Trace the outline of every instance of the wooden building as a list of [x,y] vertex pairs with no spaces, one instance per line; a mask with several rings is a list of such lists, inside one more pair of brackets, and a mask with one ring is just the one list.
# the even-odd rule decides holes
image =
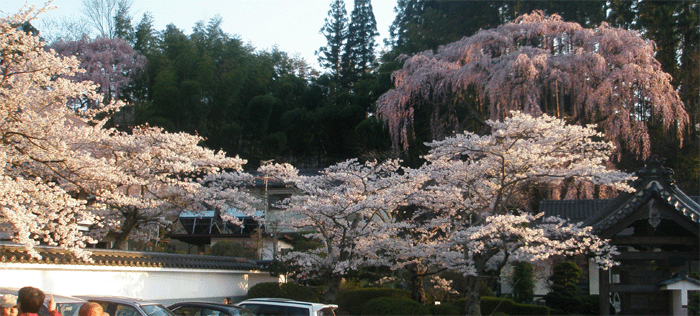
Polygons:
[[672,170],[663,166],[663,160],[653,156],[647,161],[646,166],[636,171],[637,180],[631,185],[637,190],[633,193],[623,193],[611,200],[559,201],[544,201],[539,209],[547,215],[556,215],[574,221],[583,221],[584,225],[592,227],[594,233],[611,241],[621,253],[614,258],[621,264],[606,271],[593,266],[589,268],[589,294],[600,294],[601,315],[611,315],[617,313],[623,315],[687,315],[687,292],[700,290],[700,281],[688,277],[693,272],[700,272],[700,207],[696,198],[691,198],[677,188],[672,177]]

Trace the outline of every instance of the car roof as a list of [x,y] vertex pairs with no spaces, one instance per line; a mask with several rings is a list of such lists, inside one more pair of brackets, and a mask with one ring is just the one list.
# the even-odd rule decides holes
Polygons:
[[149,305],[156,305],[161,303],[153,301],[140,299],[136,298],[116,296],[96,295],[77,295],[76,297],[90,301],[101,301],[117,303],[124,304]]
[[[46,300],[47,300],[53,295],[55,302],[59,304],[72,303],[84,303],[88,301],[86,300],[72,296],[68,296],[62,295],[46,292],[44,292]],[[0,294],[9,294],[18,295],[19,288],[4,287],[0,287]]]
[[238,303],[237,305],[247,303],[269,303],[283,305],[296,305],[311,306],[315,311],[324,308],[329,308],[336,309],[339,307],[334,304],[327,304],[299,301],[289,299],[275,298],[254,298],[252,299],[248,299]]
[[197,301],[185,301],[183,302],[178,302],[168,306],[168,308],[188,305],[189,306],[215,307],[228,308],[245,309],[245,308],[241,306],[233,305],[218,303],[211,302]]

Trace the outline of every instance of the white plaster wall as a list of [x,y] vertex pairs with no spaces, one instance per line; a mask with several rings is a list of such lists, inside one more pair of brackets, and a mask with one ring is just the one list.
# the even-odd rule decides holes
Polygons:
[[69,265],[22,264],[9,263],[0,265],[0,286],[20,288],[26,286],[34,286],[46,292],[64,295],[105,295],[124,296],[171,303],[176,301],[193,300],[219,301],[224,297],[244,297],[250,287],[260,282],[278,281],[278,278],[270,276],[269,272],[253,271],[208,270],[92,266]]

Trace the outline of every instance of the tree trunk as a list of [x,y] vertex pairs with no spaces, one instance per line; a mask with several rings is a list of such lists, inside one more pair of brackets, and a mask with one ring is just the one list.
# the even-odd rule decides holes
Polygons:
[[422,269],[417,266],[409,268],[411,275],[411,291],[412,299],[421,303],[426,304],[427,298],[424,287],[424,280],[426,269]]
[[125,218],[121,226],[120,230],[115,238],[114,245],[113,243],[112,249],[126,250],[128,237],[133,230],[138,226],[138,210],[134,210],[125,212]]
[[335,302],[340,286],[342,282],[342,276],[336,275],[332,275],[328,280],[326,289],[323,295],[323,303],[330,303]]
[[477,276],[467,276],[466,279],[467,287],[466,306],[465,310],[467,316],[481,316],[480,305],[480,292],[481,278]]

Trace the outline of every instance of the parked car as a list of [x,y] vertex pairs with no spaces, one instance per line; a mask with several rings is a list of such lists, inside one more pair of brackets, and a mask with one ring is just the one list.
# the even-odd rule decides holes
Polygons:
[[[49,316],[48,307],[48,303],[52,294],[56,304],[56,308],[59,313],[63,316],[78,316],[78,310],[82,305],[88,301],[76,297],[60,295],[51,293],[45,293],[46,298],[42,307],[39,312],[39,316]],[[0,295],[9,294],[17,295],[19,288],[0,288]]]
[[256,298],[242,301],[235,305],[247,308],[257,316],[335,316],[334,310],[338,308],[338,306],[333,304],[325,304],[274,298]]
[[156,302],[126,297],[104,296],[76,296],[89,301],[99,303],[103,308],[105,312],[112,316],[175,316],[172,312],[162,305]]
[[206,302],[181,302],[168,306],[168,307],[173,313],[179,316],[255,316],[252,312],[245,308],[240,306]]

